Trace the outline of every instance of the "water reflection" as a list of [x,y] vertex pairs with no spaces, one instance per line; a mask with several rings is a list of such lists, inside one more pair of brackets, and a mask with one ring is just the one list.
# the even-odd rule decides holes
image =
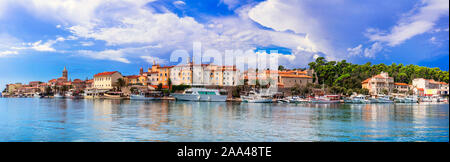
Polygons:
[[373,104],[369,105],[359,104],[274,104],[250,103],[152,101],[108,100],[35,99],[14,99],[0,99],[0,128],[5,131],[0,132],[0,141],[448,141],[448,105],[396,104]]

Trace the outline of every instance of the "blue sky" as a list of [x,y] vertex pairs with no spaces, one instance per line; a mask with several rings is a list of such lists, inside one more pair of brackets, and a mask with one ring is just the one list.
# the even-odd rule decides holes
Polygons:
[[252,50],[256,56],[259,50],[279,50],[280,55],[279,63],[291,68],[304,67],[317,56],[323,56],[330,60],[346,60],[353,63],[362,64],[366,62],[391,64],[392,63],[414,64],[430,67],[438,67],[444,70],[449,70],[449,0],[398,0],[394,1],[382,0],[325,0],[321,1],[301,0],[146,0],[51,0],[0,0],[0,89],[6,84],[15,82],[44,81],[59,77],[64,66],[68,67],[70,79],[91,77],[96,73],[106,71],[118,70],[125,75],[137,74],[140,67],[146,67],[152,64],[153,60],[169,65],[178,63],[170,61],[170,53],[177,49],[182,49],[192,52],[192,42],[202,42],[202,49],[215,49],[220,52],[227,50]]

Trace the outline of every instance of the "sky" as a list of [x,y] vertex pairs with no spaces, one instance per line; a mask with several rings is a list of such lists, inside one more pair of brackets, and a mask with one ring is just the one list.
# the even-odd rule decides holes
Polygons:
[[251,57],[270,54],[270,50],[278,50],[278,63],[289,68],[302,68],[319,56],[323,56],[328,60],[344,60],[361,65],[367,62],[389,64],[393,63],[412,64],[430,67],[437,67],[443,70],[449,70],[449,0],[326,0],[51,0],[0,0],[0,88],[3,89],[7,83],[38,81],[47,81],[61,76],[62,69],[66,66],[71,79],[81,79],[92,78],[94,74],[105,71],[119,71],[124,75],[138,74],[140,66],[146,68],[152,65],[153,61],[166,65],[179,64],[179,60],[171,60],[171,53],[176,50],[185,50],[192,54],[194,42],[200,42],[202,51],[213,49],[227,57],[226,50],[255,51],[244,55]]

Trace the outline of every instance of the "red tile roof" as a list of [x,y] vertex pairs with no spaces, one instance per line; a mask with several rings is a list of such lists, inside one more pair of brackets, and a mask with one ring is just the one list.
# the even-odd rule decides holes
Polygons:
[[125,76],[128,78],[139,78],[141,76],[137,75],[133,75],[129,76]]
[[363,83],[368,83],[369,82],[371,78],[369,78],[365,80],[361,83],[365,84]]
[[111,72],[105,72],[99,73],[94,75],[94,77],[107,75],[111,75],[117,72],[118,71],[113,71]]
[[407,86],[409,84],[403,83],[395,83],[393,84],[398,85]]

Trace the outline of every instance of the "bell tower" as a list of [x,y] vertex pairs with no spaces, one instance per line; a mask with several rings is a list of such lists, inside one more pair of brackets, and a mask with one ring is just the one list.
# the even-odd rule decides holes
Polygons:
[[68,72],[65,66],[62,73],[62,77],[66,79],[67,81],[68,77]]

